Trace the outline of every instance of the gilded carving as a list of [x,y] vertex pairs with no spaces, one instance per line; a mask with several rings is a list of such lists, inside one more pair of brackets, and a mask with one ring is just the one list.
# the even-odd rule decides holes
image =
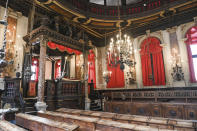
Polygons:
[[101,48],[98,48],[97,51],[97,57],[98,71],[98,83],[101,84],[103,83],[103,75],[102,72],[103,74],[103,69],[102,64],[103,66],[102,56],[102,52]]
[[[6,60],[9,61],[13,60],[15,56],[15,49],[16,33],[17,23],[17,19],[10,17],[8,17],[8,28],[6,36],[7,38],[6,53]],[[3,76],[11,76],[14,71],[13,68],[14,70],[14,66],[15,65],[11,64],[7,66],[6,67],[3,71]]]

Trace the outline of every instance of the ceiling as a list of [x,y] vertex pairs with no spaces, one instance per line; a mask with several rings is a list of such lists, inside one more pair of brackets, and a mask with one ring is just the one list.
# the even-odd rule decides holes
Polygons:
[[[195,0],[154,0],[150,1],[144,0],[145,1],[135,3],[120,7],[120,21],[118,18],[118,10],[117,6],[106,6],[90,3],[91,2],[96,0],[91,0],[87,2],[87,0],[36,0],[37,4],[57,13],[72,23],[78,24],[89,33],[94,36],[100,38],[104,38],[106,33],[107,36],[113,35],[117,30],[120,25],[123,30],[130,33],[135,36],[145,33],[145,31],[149,29],[152,31],[163,28],[164,27],[173,26],[173,23],[179,23],[181,17],[182,22],[191,21],[196,14],[197,10],[197,1]],[[188,19],[182,19],[183,16]],[[96,2],[99,3],[99,1]]]
[[[46,15],[51,17],[60,16],[65,21],[86,31],[90,36],[95,41],[97,46],[99,45],[103,46],[104,44],[103,42],[106,36],[108,37],[114,35],[117,31],[119,26],[121,26],[122,30],[127,33],[134,37],[145,34],[146,30],[150,30],[152,32],[162,30],[188,22],[193,21],[193,17],[197,17],[197,0],[148,0],[132,1],[135,3],[132,3],[120,6],[120,21],[118,18],[118,10],[117,6],[108,6],[91,3],[90,2],[94,0],[35,0],[36,4],[36,12],[39,14]],[[9,2],[9,7],[15,10],[23,13],[23,15],[28,16],[32,5],[32,0],[13,0]],[[0,5],[5,6],[6,0],[0,0]],[[130,1],[125,0],[121,0],[122,3]]]

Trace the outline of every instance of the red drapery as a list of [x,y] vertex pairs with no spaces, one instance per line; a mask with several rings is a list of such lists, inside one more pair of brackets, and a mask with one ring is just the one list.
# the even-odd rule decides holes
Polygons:
[[91,80],[93,80],[94,86],[95,89],[96,87],[96,80],[95,65],[95,55],[93,51],[94,50],[90,50],[89,52],[88,59],[88,77],[89,75],[88,79],[88,83],[91,83]]
[[35,69],[35,77],[36,75],[35,80],[36,81],[38,81],[38,77],[39,69],[39,63],[38,58],[32,58],[32,66],[33,66],[37,67]]
[[[162,47],[160,46],[160,42],[157,38],[153,37],[149,37],[142,42],[141,46],[141,50],[140,52],[141,56],[142,70],[143,78],[143,82],[144,86],[161,85],[165,85],[165,77],[164,66],[162,52]],[[152,54],[153,68],[152,70],[151,59],[150,53],[151,54]],[[152,80],[152,79],[149,78],[152,74],[154,78],[154,84]],[[154,75],[151,73],[154,72]]]
[[190,82],[193,83],[197,82],[195,75],[193,62],[191,49],[190,46],[190,45],[195,44],[197,44],[197,26],[190,28],[186,34],[187,39],[186,42],[187,49],[188,55],[189,68],[190,72]]
[[32,96],[30,97],[36,96],[36,86],[37,82],[35,81],[30,81],[29,84],[28,96]]
[[[111,77],[107,85],[107,88],[123,88],[125,85],[124,77],[124,73],[120,68],[120,64],[117,64],[116,68],[115,66],[110,66],[111,64],[109,60],[108,60],[108,62],[107,67],[108,71],[112,72]],[[112,57],[110,58],[108,56],[108,59],[110,59],[113,61],[114,63],[114,60],[112,60],[113,59]]]
[[67,52],[70,54],[75,53],[73,54],[80,55],[81,53],[81,52],[77,50],[66,47],[65,46],[56,44],[52,42],[48,42],[48,44],[47,44],[49,48],[54,50],[57,49],[62,52],[66,51]]
[[57,60],[55,64],[55,79],[59,77],[60,77],[61,73],[61,60]]

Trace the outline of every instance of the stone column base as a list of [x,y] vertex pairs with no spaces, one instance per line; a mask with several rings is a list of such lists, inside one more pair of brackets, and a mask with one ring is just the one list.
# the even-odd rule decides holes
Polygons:
[[91,102],[89,98],[85,98],[85,110],[90,110],[90,104]]
[[39,102],[35,103],[35,108],[36,106],[37,111],[42,111],[42,112],[46,111],[47,106],[45,102],[41,102],[37,101]]

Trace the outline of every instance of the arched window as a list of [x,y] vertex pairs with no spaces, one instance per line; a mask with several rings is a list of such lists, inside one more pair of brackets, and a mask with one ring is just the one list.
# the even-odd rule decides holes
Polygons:
[[141,46],[141,50],[140,52],[141,56],[142,70],[143,80],[143,84],[144,86],[161,85],[165,85],[165,76],[164,65],[163,61],[162,48],[160,45],[160,40],[154,37],[149,37],[142,42]]
[[195,27],[190,28],[186,34],[186,39],[187,37],[186,43],[188,54],[189,67],[190,73],[190,82],[195,83],[193,82],[197,82],[197,26],[193,26]]
[[55,64],[55,79],[60,77],[61,75],[61,60],[57,60]]
[[32,58],[31,73],[32,71],[31,80],[36,81],[38,81],[38,77],[39,67],[39,63],[38,58]]

